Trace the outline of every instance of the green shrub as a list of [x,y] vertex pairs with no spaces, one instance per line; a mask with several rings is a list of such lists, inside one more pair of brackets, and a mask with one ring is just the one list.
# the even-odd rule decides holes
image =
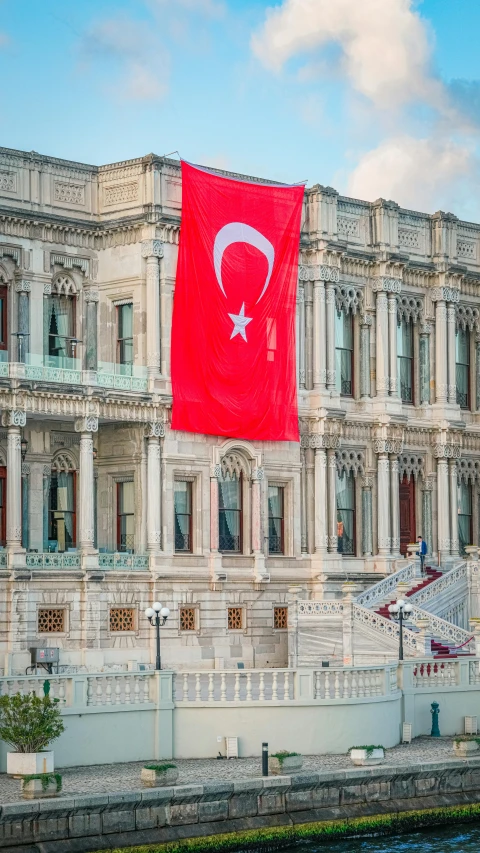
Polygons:
[[144,769],[150,770],[154,771],[158,773],[164,773],[171,769],[177,769],[175,764],[168,763],[159,765],[155,764],[150,764],[144,765]]
[[453,739],[455,745],[456,744],[460,744],[460,743],[473,741],[476,742],[480,747],[480,737],[472,736],[458,736]]
[[24,695],[17,693],[12,696],[0,696],[0,739],[14,748],[15,752],[26,753],[33,753],[40,752],[63,733],[65,727],[61,718],[60,709],[56,700],[52,701],[48,695],[40,698],[33,694]]
[[286,758],[293,757],[301,755],[296,752],[289,752],[285,750],[282,750],[278,752],[270,755],[271,758],[276,758],[279,762],[281,766]]
[[384,750],[385,752],[385,748],[381,745],[376,746],[374,745],[363,745],[361,746],[353,746],[347,751],[350,753],[352,749],[361,749],[366,750],[368,756],[372,754],[374,750],[379,749]]
[[27,775],[22,777],[22,789],[31,781],[36,780],[41,780],[42,785],[42,789],[45,791],[51,781],[56,781],[56,790],[58,794],[62,788],[62,776],[57,773],[45,773],[43,774],[37,774]]

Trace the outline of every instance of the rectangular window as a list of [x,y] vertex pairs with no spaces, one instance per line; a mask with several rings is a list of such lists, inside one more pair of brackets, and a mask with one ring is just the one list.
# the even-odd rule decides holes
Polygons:
[[335,316],[335,327],[336,387],[342,396],[353,396],[353,318],[352,314],[341,311],[336,311]]
[[456,399],[461,408],[470,409],[470,349],[470,336],[468,328],[465,330],[459,329],[456,336]]
[[274,629],[287,629],[288,625],[288,607],[284,606],[278,606],[274,608]]
[[355,555],[355,481],[352,471],[348,475],[344,470],[340,476],[337,471],[336,480],[337,512],[337,551],[345,555]]
[[174,486],[174,511],[175,533],[175,552],[192,552],[192,482],[180,481],[175,481]]
[[180,607],[179,614],[179,626],[181,631],[196,631],[196,608],[192,607],[184,606]]
[[55,359],[59,359],[61,366],[69,367],[68,360],[76,357],[75,317],[75,298],[68,296],[49,296],[46,301],[46,308],[47,314],[46,321],[48,332],[48,348],[47,355]]
[[52,472],[49,497],[49,550],[63,552],[76,548],[76,476],[74,472]]
[[65,633],[65,610],[61,608],[41,608],[38,610],[37,621],[37,633],[41,634],[54,633]]
[[239,630],[243,629],[243,607],[229,607],[228,610],[227,620],[227,624],[228,630]]
[[241,545],[242,535],[242,492],[243,478],[231,477],[228,473],[225,478],[219,481],[219,551],[240,553],[242,549]]
[[110,609],[110,632],[135,632],[135,608],[114,607]]
[[268,513],[269,535],[269,554],[284,554],[284,487],[268,485]]
[[397,326],[397,354],[399,391],[402,402],[413,404],[414,400],[413,393],[413,367],[414,361],[413,356],[414,352],[413,347],[413,325],[411,320],[407,321],[404,318]]
[[457,489],[458,507],[458,533],[460,552],[464,555],[466,546],[472,544],[472,486],[462,481],[458,485]]
[[4,350],[8,349],[8,318],[7,311],[8,289],[6,286],[0,286],[0,350]]
[[133,364],[133,303],[129,303],[117,306],[117,363],[126,367],[125,373]]
[[6,467],[0,467],[0,546],[6,546],[6,483],[7,471]]
[[135,522],[134,503],[134,481],[126,481],[128,482],[117,483],[117,550],[121,552],[133,552],[134,548],[134,526]]

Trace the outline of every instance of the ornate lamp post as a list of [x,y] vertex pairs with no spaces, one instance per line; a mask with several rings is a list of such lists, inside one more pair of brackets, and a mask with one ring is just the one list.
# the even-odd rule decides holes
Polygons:
[[168,607],[163,607],[160,602],[154,602],[153,605],[145,610],[145,615],[148,619],[151,625],[156,627],[156,662],[155,669],[159,671],[161,668],[160,643],[160,626],[164,626],[170,614],[170,611]]
[[388,609],[392,617],[399,622],[399,660],[404,660],[403,649],[403,624],[407,619],[413,608],[411,604],[399,598],[395,603],[390,605]]

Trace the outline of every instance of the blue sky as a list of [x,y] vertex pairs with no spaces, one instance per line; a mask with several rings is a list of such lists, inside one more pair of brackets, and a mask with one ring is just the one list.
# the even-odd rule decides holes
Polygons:
[[480,218],[478,195],[480,110],[480,62],[478,51],[480,3],[469,0],[288,0],[269,3],[253,0],[0,0],[0,63],[2,79],[1,145],[97,164],[117,161],[150,153],[165,154],[177,149],[188,160],[289,182],[306,181],[334,186],[341,192],[374,200],[381,195],[409,207],[427,210],[448,209],[465,218]]

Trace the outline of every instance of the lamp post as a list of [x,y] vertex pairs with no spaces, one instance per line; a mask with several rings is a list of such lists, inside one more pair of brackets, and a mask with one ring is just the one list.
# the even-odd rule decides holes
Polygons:
[[155,668],[157,671],[161,670],[160,641],[160,626],[164,626],[170,614],[170,611],[168,607],[164,607],[160,602],[154,602],[153,605],[145,610],[145,615],[148,619],[151,625],[156,627],[156,663]]
[[392,617],[399,622],[399,660],[404,660],[403,649],[403,624],[406,620],[413,609],[411,604],[399,598],[395,603],[390,605],[388,609]]

